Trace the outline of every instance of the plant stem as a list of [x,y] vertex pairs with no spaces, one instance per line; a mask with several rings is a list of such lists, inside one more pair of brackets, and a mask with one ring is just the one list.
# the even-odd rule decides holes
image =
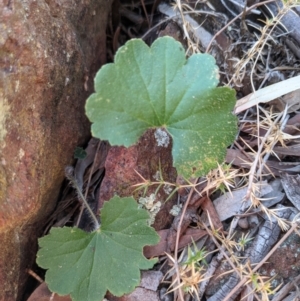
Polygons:
[[71,182],[78,193],[80,198],[83,202],[90,215],[93,220],[94,221],[96,230],[100,228],[100,225],[98,221],[96,216],[92,210],[86,199],[78,185],[78,184],[72,172],[68,170],[67,172],[66,170],[66,176],[70,181]]
[[84,203],[85,206],[89,212],[91,216],[94,221],[96,228],[97,229],[101,228],[100,227],[100,225],[96,217],[96,216],[92,210],[86,199],[83,195],[81,190],[76,187],[77,186],[77,182],[75,181],[74,185],[77,190],[80,197]]

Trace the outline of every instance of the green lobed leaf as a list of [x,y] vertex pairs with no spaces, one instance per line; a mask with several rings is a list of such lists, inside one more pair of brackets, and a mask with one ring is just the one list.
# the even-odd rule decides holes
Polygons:
[[138,138],[149,128],[163,128],[170,134],[173,140],[173,147],[172,152],[174,164],[180,174],[185,177],[198,176],[205,174],[211,169],[216,167],[218,162],[223,161],[226,153],[226,147],[233,142],[237,129],[237,119],[231,112],[235,104],[235,91],[227,87],[217,88],[218,80],[218,70],[213,57],[207,54],[194,54],[187,61],[182,44],[169,37],[158,38],[149,48],[140,38],[131,40],[118,50],[114,63],[104,65],[98,72],[95,78],[95,93],[88,98],[86,105],[86,114],[92,123],[92,133],[94,137],[109,141],[113,145],[123,145],[127,147],[137,142]]
[[130,292],[140,283],[140,269],[151,269],[156,260],[147,260],[143,255],[143,246],[158,243],[159,238],[154,229],[146,225],[150,215],[144,209],[139,209],[137,203],[132,197],[120,198],[116,196],[106,203],[101,211],[102,224],[100,229],[91,233],[87,233],[77,228],[52,228],[49,235],[39,239],[40,250],[37,255],[37,264],[47,270],[45,280],[50,290],[61,295],[71,294],[72,300],[77,301],[98,301],[103,299],[107,290],[117,297]]

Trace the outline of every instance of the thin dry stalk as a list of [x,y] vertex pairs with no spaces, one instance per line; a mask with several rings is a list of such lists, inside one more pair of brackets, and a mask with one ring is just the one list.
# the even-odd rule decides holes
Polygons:
[[[275,245],[269,253],[264,257],[262,261],[253,268],[252,273],[254,273],[260,269],[261,267],[270,257],[283,242],[294,232],[298,225],[297,222],[293,222],[291,227],[285,234]],[[234,295],[247,281],[247,279],[242,279],[230,293],[229,296],[228,294],[224,300],[225,301],[229,301]]]
[[[182,221],[183,223],[183,218],[188,206],[191,199],[192,195],[194,191],[194,188],[192,188],[189,193],[188,197],[183,208],[177,230],[176,237],[174,253],[174,263],[176,271],[177,279],[178,284],[180,284],[180,272],[178,264],[178,255],[179,243]],[[183,293],[181,289],[179,287],[178,292],[179,290],[179,295],[181,299],[181,301],[184,301]],[[196,179],[194,183],[195,184],[196,184],[198,179]]]
[[[249,178],[248,189],[245,198],[246,200],[250,198],[252,191],[253,193],[254,179],[255,177],[260,176],[261,178],[261,174],[256,174],[256,170],[258,165],[261,160],[261,154],[263,153],[263,149],[266,143],[269,136],[273,129],[273,126],[277,124],[284,113],[284,111],[282,114],[278,114],[277,118],[274,121],[272,125],[268,130],[262,140],[263,141],[260,141],[260,137],[257,138],[258,144],[257,142],[258,148],[254,161],[251,166],[249,173]],[[257,132],[259,132],[260,124],[259,120],[257,120]],[[260,166],[259,170],[262,171],[264,166],[263,161]],[[259,119],[259,106],[257,106],[257,115]]]
[[219,35],[225,30],[238,19],[244,15],[246,13],[247,13],[252,10],[262,5],[268,4],[269,3],[277,1],[275,0],[267,0],[269,1],[265,1],[258,3],[257,3],[251,6],[247,9],[239,14],[234,18],[225,25],[227,26],[225,26],[214,35],[211,41],[207,47],[206,49],[206,53],[208,53],[209,52],[213,42],[216,38]]
[[[232,250],[228,248],[228,244],[220,245],[217,239],[216,239],[214,234],[208,228],[204,223],[203,226],[209,234],[211,237],[214,243],[222,254],[226,259],[228,263],[229,263],[233,270],[234,271],[241,276],[241,274],[239,270],[236,266],[235,264],[238,264],[238,260],[234,260],[236,261],[234,263],[229,256],[227,254],[225,249],[228,249],[226,250],[230,252],[228,253],[232,253]],[[209,213],[208,214],[209,216]]]
[[255,54],[256,52],[256,58],[253,65],[252,70],[251,68],[250,79],[253,92],[255,89],[253,79],[253,75],[255,67],[262,52],[268,40],[272,38],[271,35],[272,33],[278,25],[279,24],[281,24],[281,20],[288,11],[290,11],[291,7],[287,4],[286,3],[283,7],[274,18],[265,22],[266,25],[263,27],[261,36],[259,40],[257,42],[254,51]]
[[[87,187],[84,195],[84,199],[87,200],[88,190],[88,188],[90,184],[93,173],[95,166],[95,164],[100,147],[101,143],[101,141],[99,141],[97,147],[95,154],[95,156],[92,165],[89,175],[88,180],[86,187]],[[76,227],[78,227],[84,210],[85,206],[81,206],[80,212],[77,220]]]

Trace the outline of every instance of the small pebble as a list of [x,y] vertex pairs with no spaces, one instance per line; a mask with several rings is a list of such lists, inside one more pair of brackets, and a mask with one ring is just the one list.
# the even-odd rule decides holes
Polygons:
[[241,218],[240,220],[239,218],[238,224],[240,228],[244,229],[248,229],[249,227],[248,219],[246,218]]

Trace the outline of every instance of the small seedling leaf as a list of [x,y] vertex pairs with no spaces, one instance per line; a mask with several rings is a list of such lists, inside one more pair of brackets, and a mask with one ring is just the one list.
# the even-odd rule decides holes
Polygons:
[[223,162],[226,151],[226,147],[232,143],[237,131],[237,118],[231,113],[235,104],[235,91],[227,87],[217,88],[218,80],[218,70],[213,57],[207,54],[195,54],[186,59],[184,50],[181,44],[170,37],[158,38],[149,48],[141,39],[132,39],[119,49],[115,57],[115,62],[105,65],[100,69],[95,78],[95,93],[88,98],[86,105],[86,114],[92,123],[92,133],[94,137],[109,141],[113,145],[123,145],[127,147],[137,142],[140,136],[149,128],[162,128],[170,134],[173,140],[173,147],[172,152],[174,164],[180,174],[186,178],[203,175],[217,166],[217,162]]
[[87,152],[81,147],[76,147],[74,151],[74,158],[76,159],[80,159],[82,160],[86,158],[87,154]]
[[87,233],[77,228],[52,228],[49,235],[39,239],[40,250],[37,255],[37,264],[47,270],[45,280],[50,290],[61,295],[70,294],[73,301],[98,301],[103,299],[107,290],[117,297],[130,292],[140,283],[140,269],[151,269],[156,260],[147,260],[143,255],[143,246],[157,244],[159,239],[154,229],[146,225],[150,215],[144,209],[139,209],[137,203],[132,197],[120,198],[116,196],[106,203],[101,211],[102,224],[100,229],[91,233]]

